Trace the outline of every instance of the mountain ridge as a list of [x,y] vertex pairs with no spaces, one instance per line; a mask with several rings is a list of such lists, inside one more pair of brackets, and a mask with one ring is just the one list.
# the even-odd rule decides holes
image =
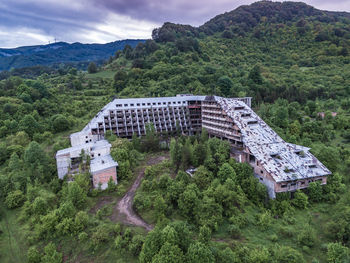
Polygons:
[[161,27],[154,29],[152,36],[153,39],[159,42],[170,42],[175,41],[176,38],[183,36],[192,36],[197,37],[202,33],[207,35],[211,35],[217,32],[222,32],[229,28],[236,27],[240,31],[249,31],[256,27],[260,23],[262,19],[267,23],[282,23],[291,22],[306,18],[314,21],[334,23],[344,19],[350,19],[350,13],[346,12],[330,11],[320,10],[303,2],[293,2],[289,1],[283,2],[264,1],[266,0],[253,3],[249,5],[242,5],[233,10],[215,16],[203,24],[197,27],[189,25],[177,24],[169,22],[165,22]]
[[112,56],[116,51],[121,50],[127,45],[134,47],[139,43],[146,42],[142,39],[127,39],[107,43],[105,44],[83,44],[79,42],[72,43],[62,42],[53,43],[45,45],[23,46],[15,48],[0,48],[0,70],[9,70],[13,68],[20,68],[41,65],[50,65],[60,63],[71,63],[95,61],[100,61],[108,59],[108,57]]

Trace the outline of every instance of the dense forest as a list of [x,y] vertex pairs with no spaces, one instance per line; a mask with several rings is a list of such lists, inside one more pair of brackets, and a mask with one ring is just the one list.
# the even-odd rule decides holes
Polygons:
[[[88,71],[80,71],[72,66],[54,70],[28,69],[3,75],[0,87],[0,262],[179,262],[290,263],[310,262],[338,263],[349,262],[350,256],[350,14],[321,11],[302,3],[261,1],[218,16],[198,28],[168,23],[153,31],[152,39],[139,44],[134,48],[128,45],[118,51],[101,68],[90,63]],[[205,129],[200,135],[187,137],[179,133],[166,141],[150,127],[146,137],[128,140],[109,135],[113,158],[118,161],[118,185],[110,184],[107,190],[91,189],[90,175],[86,173],[77,174],[73,183],[57,179],[55,152],[69,146],[69,134],[81,130],[94,115],[114,97],[132,97],[171,96],[181,93],[187,93],[226,96],[252,96],[254,110],[286,141],[310,147],[314,155],[333,172],[325,186],[313,182],[307,190],[289,194],[279,194],[275,200],[268,200],[265,187],[256,180],[249,165],[238,163],[229,158],[229,146],[224,142],[207,136]],[[144,177],[134,197],[134,210],[154,229],[148,232],[143,228],[124,224],[115,207],[133,183],[140,171],[144,171]],[[191,177],[183,171],[190,167],[198,167],[197,173]],[[155,163],[149,160],[158,159],[162,161]]]

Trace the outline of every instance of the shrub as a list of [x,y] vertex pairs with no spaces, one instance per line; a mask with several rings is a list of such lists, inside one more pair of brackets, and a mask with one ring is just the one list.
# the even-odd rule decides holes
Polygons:
[[286,226],[282,226],[281,228],[280,226],[279,233],[279,234],[283,236],[288,238],[292,238],[294,235],[294,230],[290,227]]
[[27,259],[28,263],[40,263],[41,261],[41,256],[37,249],[34,247],[30,247],[28,250],[27,255]]
[[88,234],[85,232],[81,232],[78,236],[79,241],[83,242],[87,240],[88,238]]
[[15,208],[20,207],[24,202],[26,198],[25,197],[22,191],[18,190],[16,190],[14,191],[9,193],[6,198],[5,202],[8,208],[12,209]]
[[279,241],[278,240],[278,236],[275,234],[273,234],[268,237],[270,241],[275,242]]
[[140,254],[145,237],[141,235],[135,235],[132,239],[132,240],[129,245],[129,250],[134,256],[138,256]]
[[272,218],[270,213],[268,212],[270,211],[265,211],[265,212],[258,215],[257,224],[259,226],[264,230],[265,230],[270,226],[272,222]]
[[241,236],[241,232],[238,226],[237,226],[233,224],[231,224],[230,226],[229,224],[228,231],[230,234],[232,238],[236,238],[236,239],[240,237]]
[[62,253],[58,252],[57,251],[55,246],[53,243],[49,243],[44,249],[45,255],[42,257],[41,262],[42,263],[61,263],[62,261]]
[[308,226],[298,234],[297,239],[298,243],[303,246],[305,246],[312,247],[314,244],[316,240],[316,235],[314,229],[313,229],[309,226]]
[[109,230],[107,225],[99,225],[95,230],[92,235],[92,241],[94,245],[97,245],[103,242],[105,242],[109,240]]
[[305,261],[301,253],[294,249],[290,247],[286,246],[276,246],[276,248],[274,250],[274,257],[276,261],[276,262],[283,263],[304,263]]

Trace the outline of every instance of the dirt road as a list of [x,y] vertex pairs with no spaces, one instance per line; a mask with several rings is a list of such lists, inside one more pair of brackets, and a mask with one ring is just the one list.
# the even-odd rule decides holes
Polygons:
[[139,186],[141,181],[144,176],[144,172],[147,165],[153,165],[161,162],[169,158],[166,156],[155,156],[157,157],[152,157],[147,161],[146,166],[142,168],[139,172],[139,174],[133,185],[131,187],[121,200],[117,203],[116,208],[118,215],[118,220],[126,224],[134,225],[138,226],[143,227],[148,231],[152,230],[153,226],[147,223],[139,216],[134,212],[133,207],[133,201],[136,191]]

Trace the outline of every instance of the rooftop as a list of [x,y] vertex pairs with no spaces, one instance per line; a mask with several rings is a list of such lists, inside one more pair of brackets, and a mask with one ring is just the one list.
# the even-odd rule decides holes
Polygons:
[[69,153],[78,151],[81,152],[81,150],[84,150],[85,152],[90,151],[92,151],[107,147],[111,148],[111,144],[106,140],[98,140],[100,141],[86,143],[86,144],[77,145],[72,147],[67,148],[57,151],[56,156],[57,157],[63,155],[69,154]]
[[111,155],[104,155],[106,156],[97,157],[91,160],[90,165],[90,172],[92,173],[106,169],[118,166],[118,163],[112,159]]
[[[195,95],[187,94],[180,94],[173,97],[162,97],[140,98],[135,98],[115,99],[103,107],[95,116],[84,128],[81,132],[89,132],[92,128],[96,128],[99,122],[103,122],[105,116],[109,115],[109,112],[118,109],[122,110],[131,109],[137,109],[157,107],[158,108],[173,106],[186,106],[188,101],[204,101],[208,96]],[[237,100],[241,100],[246,98],[234,98]]]
[[[325,176],[331,174],[329,170],[309,152],[309,148],[292,144],[286,142],[275,132],[248,106],[244,103],[238,100],[216,97],[217,102],[220,104],[222,108],[240,129],[242,134],[243,141],[251,153],[272,176],[276,182],[290,181],[299,179],[303,179],[313,177]],[[241,115],[249,114],[248,118]]]

